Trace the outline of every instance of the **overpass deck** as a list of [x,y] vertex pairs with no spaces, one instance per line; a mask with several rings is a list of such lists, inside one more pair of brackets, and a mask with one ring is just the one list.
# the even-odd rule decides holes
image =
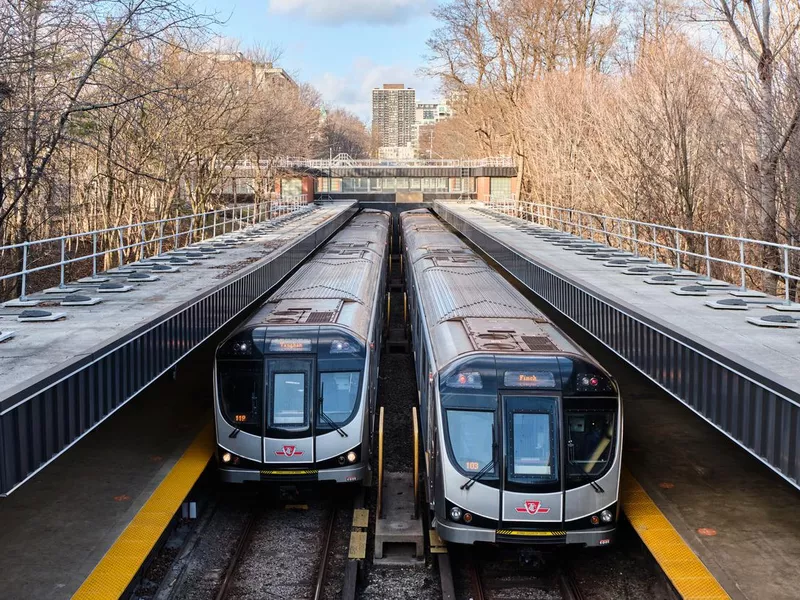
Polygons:
[[[19,322],[25,308],[5,308],[0,311],[1,329],[15,331],[0,347],[0,496],[10,492],[112,413],[236,315],[247,309],[341,226],[356,210],[352,201],[317,206],[277,222],[263,223],[211,240],[202,256],[175,251],[171,264],[178,270],[156,271],[145,265],[135,265],[101,274],[131,290],[114,293],[100,293],[97,284],[70,283],[67,287],[78,288],[88,296],[103,297],[103,303],[86,306],[61,306],[59,294],[48,294],[52,300],[35,308],[63,317],[55,321]],[[129,276],[137,271],[157,276],[156,280],[138,283]]]
[[727,310],[708,307],[707,302],[733,297],[731,288],[709,288],[705,297],[679,295],[670,292],[693,283],[692,278],[680,279],[678,285],[647,284],[643,279],[656,277],[656,270],[646,274],[623,274],[632,264],[621,266],[575,253],[580,251],[553,239],[537,236],[544,228],[524,220],[492,213],[475,204],[436,202],[435,211],[525,285],[697,413],[797,487],[800,479],[800,457],[797,446],[800,435],[800,360],[798,329],[769,326],[760,328],[747,319],[780,313],[767,304],[780,305],[780,299],[758,299],[753,303]]

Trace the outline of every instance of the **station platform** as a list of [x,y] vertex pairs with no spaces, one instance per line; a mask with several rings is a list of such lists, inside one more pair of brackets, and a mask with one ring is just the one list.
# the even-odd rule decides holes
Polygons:
[[[742,370],[753,369],[791,394],[800,388],[795,376],[800,365],[796,330],[765,330],[747,323],[740,312],[715,312],[697,298],[676,296],[663,287],[644,284],[641,279],[600,267],[583,257],[526,234],[524,224],[500,222],[466,204],[437,203],[436,211],[474,243],[479,237],[489,244],[486,253],[518,278],[518,287],[530,296],[552,321],[580,344],[618,379],[624,404],[624,466],[622,506],[630,522],[685,600],[787,600],[797,598],[800,587],[800,521],[795,517],[800,498],[795,482],[775,467],[796,461],[796,426],[791,413],[775,404],[751,414],[758,402],[742,402],[732,381],[690,359],[684,347],[682,359],[668,365],[658,363],[672,350],[666,343],[650,344],[643,326],[659,326],[708,348],[707,352],[737,363]],[[737,426],[763,437],[774,454],[765,457],[739,443],[725,418],[716,427],[700,409],[713,392],[720,403],[711,416],[733,415]],[[598,299],[635,314],[639,322],[628,340],[620,316],[604,309]],[[568,296],[581,313],[577,319],[569,312],[574,306],[558,301]],[[578,297],[577,289],[591,293],[592,301]],[[541,271],[558,274],[558,280],[541,276]],[[782,432],[787,448],[772,434]],[[684,382],[675,389],[663,381]],[[530,264],[521,263],[519,257],[530,258]],[[566,280],[576,287],[566,291]]]
[[212,383],[207,367],[212,355],[201,349],[178,367],[176,379],[167,374],[71,448],[31,481],[0,502],[0,597],[11,599],[64,600],[72,597],[99,600],[115,599],[125,590],[213,454],[212,405]]
[[[35,308],[47,311],[59,320],[19,321],[25,307],[10,306],[0,310],[2,330],[12,329],[15,335],[0,344],[0,496],[11,493],[123,404],[256,301],[294,269],[358,210],[355,201],[312,205],[270,221],[246,225],[242,229],[210,239],[196,247],[185,248],[98,274],[110,280],[106,284],[75,282],[66,285],[103,301],[97,305],[61,306],[64,293],[36,293],[47,302]],[[99,286],[110,284],[114,290],[104,292]]]
[[[796,516],[800,503],[800,492],[676,400],[659,389],[617,358],[603,355],[601,349],[589,349],[620,380],[625,412],[623,462],[632,477],[623,481],[623,511],[677,588],[688,592],[683,599],[784,600],[797,599],[800,588],[800,521]],[[708,592],[718,591],[714,584],[686,563],[668,528],[661,528],[651,513],[641,514],[636,486],[637,481],[685,543],[702,562],[727,596]]]

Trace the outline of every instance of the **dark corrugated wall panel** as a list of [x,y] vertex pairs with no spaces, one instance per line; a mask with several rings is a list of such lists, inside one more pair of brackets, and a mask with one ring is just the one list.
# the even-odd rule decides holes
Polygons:
[[36,472],[171,367],[190,351],[259,299],[351,218],[356,209],[352,208],[325,223],[317,230],[294,242],[269,262],[256,264],[235,279],[127,334],[85,360],[70,366],[43,381],[34,382],[31,387],[3,401],[0,416],[0,495],[4,495]]
[[437,202],[434,207],[438,215],[480,248],[540,297],[595,337],[797,487],[800,479],[800,464],[797,447],[800,430],[800,398],[796,393],[725,357],[681,339],[679,334],[659,329],[644,317],[614,306],[556,273],[541,266],[501,244]]

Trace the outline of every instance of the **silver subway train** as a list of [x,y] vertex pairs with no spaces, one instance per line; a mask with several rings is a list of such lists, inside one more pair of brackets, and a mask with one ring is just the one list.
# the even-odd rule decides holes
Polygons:
[[427,474],[426,494],[435,527],[442,540],[470,545],[477,542],[601,546],[613,543],[617,522],[621,459],[622,411],[617,386],[609,375],[505,280],[429,212],[418,210],[401,214],[405,269]]
[[267,481],[295,482],[304,481],[354,482],[363,480],[367,474],[374,418],[384,309],[389,214],[367,209],[356,216],[347,227],[337,234],[272,295],[246,323],[238,328],[217,347],[214,373],[216,434],[221,478],[228,482]]

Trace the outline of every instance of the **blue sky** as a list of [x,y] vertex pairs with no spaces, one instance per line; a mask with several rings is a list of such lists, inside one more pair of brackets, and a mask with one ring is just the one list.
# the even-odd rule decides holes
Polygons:
[[371,89],[386,83],[403,83],[416,89],[418,101],[435,101],[438,97],[436,82],[418,75],[417,70],[425,63],[426,41],[437,23],[429,14],[437,0],[194,0],[198,9],[216,13],[228,22],[220,29],[223,36],[240,40],[243,47],[255,45],[279,47],[283,52],[279,64],[299,80],[310,83],[320,91],[326,104],[348,108],[369,124]]

